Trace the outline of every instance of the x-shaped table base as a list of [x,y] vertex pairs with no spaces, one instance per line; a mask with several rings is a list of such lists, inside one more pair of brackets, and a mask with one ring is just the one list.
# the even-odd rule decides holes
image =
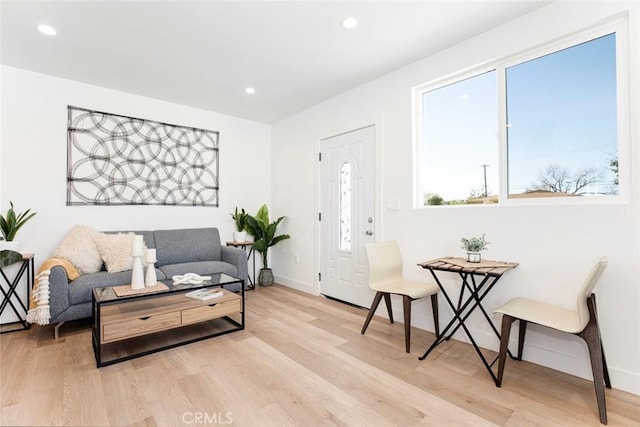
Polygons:
[[[497,378],[491,368],[498,358],[497,356],[491,363],[487,361],[465,323],[472,313],[479,308],[499,340],[500,334],[482,305],[482,301],[506,271],[516,267],[517,263],[508,263],[486,262],[475,267],[473,263],[467,263],[458,258],[442,258],[418,265],[429,270],[454,314],[453,318],[436,338],[432,344],[418,360],[423,360],[430,354],[433,349],[446,340],[448,340],[461,328],[463,329],[485,367],[497,385]],[[456,272],[460,277],[462,284],[456,305],[449,296],[446,290],[437,276],[436,271]],[[476,278],[481,278],[479,284]],[[509,352],[510,358],[514,356]],[[465,299],[466,290],[468,294]]]
[[[29,294],[34,276],[34,270],[33,255],[24,255],[18,271],[13,279],[10,279],[5,272],[4,268],[0,266],[0,276],[8,286],[8,291],[4,287],[0,285],[0,290],[2,294],[2,301],[0,304],[0,315],[3,313],[8,305],[10,306],[22,325],[22,329],[14,329],[0,332],[1,333],[6,333],[20,330],[29,329],[30,325],[26,322],[26,316],[28,312],[28,308],[20,298],[17,293],[17,288],[25,272],[27,272],[27,302],[29,299]],[[24,317],[13,302],[12,299],[15,296],[23,313],[24,311]]]

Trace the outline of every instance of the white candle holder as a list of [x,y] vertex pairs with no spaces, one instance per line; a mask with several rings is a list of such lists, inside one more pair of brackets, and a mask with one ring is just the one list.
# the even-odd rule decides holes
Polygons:
[[143,251],[143,236],[139,235],[134,235],[132,246],[131,256],[133,257],[133,263],[131,283],[131,288],[134,290],[138,290],[143,289],[145,285],[144,278],[144,274],[142,261]]
[[143,289],[145,285],[143,267],[142,260],[142,256],[137,256],[139,257],[134,257],[131,282],[131,288],[134,290],[138,290]]
[[148,287],[157,286],[157,278],[154,265],[157,261],[156,254],[156,249],[147,249],[145,259],[147,266],[147,270],[145,278],[145,285]]
[[141,235],[134,235],[132,243],[132,250],[131,255],[134,257],[141,257],[145,254],[143,253],[144,247],[143,236]]

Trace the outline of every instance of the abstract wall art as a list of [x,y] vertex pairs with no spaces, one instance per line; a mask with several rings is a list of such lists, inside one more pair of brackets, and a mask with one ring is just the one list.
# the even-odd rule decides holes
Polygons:
[[164,123],[68,106],[67,205],[151,205],[218,206],[219,180],[219,132]]

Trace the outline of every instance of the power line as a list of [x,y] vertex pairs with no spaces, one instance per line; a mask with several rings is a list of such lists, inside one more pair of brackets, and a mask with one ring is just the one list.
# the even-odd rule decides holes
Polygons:
[[483,168],[484,172],[484,197],[488,197],[487,177],[486,168],[490,166],[487,164],[482,164],[481,167]]

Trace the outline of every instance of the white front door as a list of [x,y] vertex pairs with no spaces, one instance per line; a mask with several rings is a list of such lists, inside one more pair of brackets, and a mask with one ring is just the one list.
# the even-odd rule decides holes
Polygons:
[[323,295],[364,307],[370,306],[373,293],[369,290],[365,244],[374,241],[374,156],[375,126],[370,126],[321,140],[321,189],[320,288]]

